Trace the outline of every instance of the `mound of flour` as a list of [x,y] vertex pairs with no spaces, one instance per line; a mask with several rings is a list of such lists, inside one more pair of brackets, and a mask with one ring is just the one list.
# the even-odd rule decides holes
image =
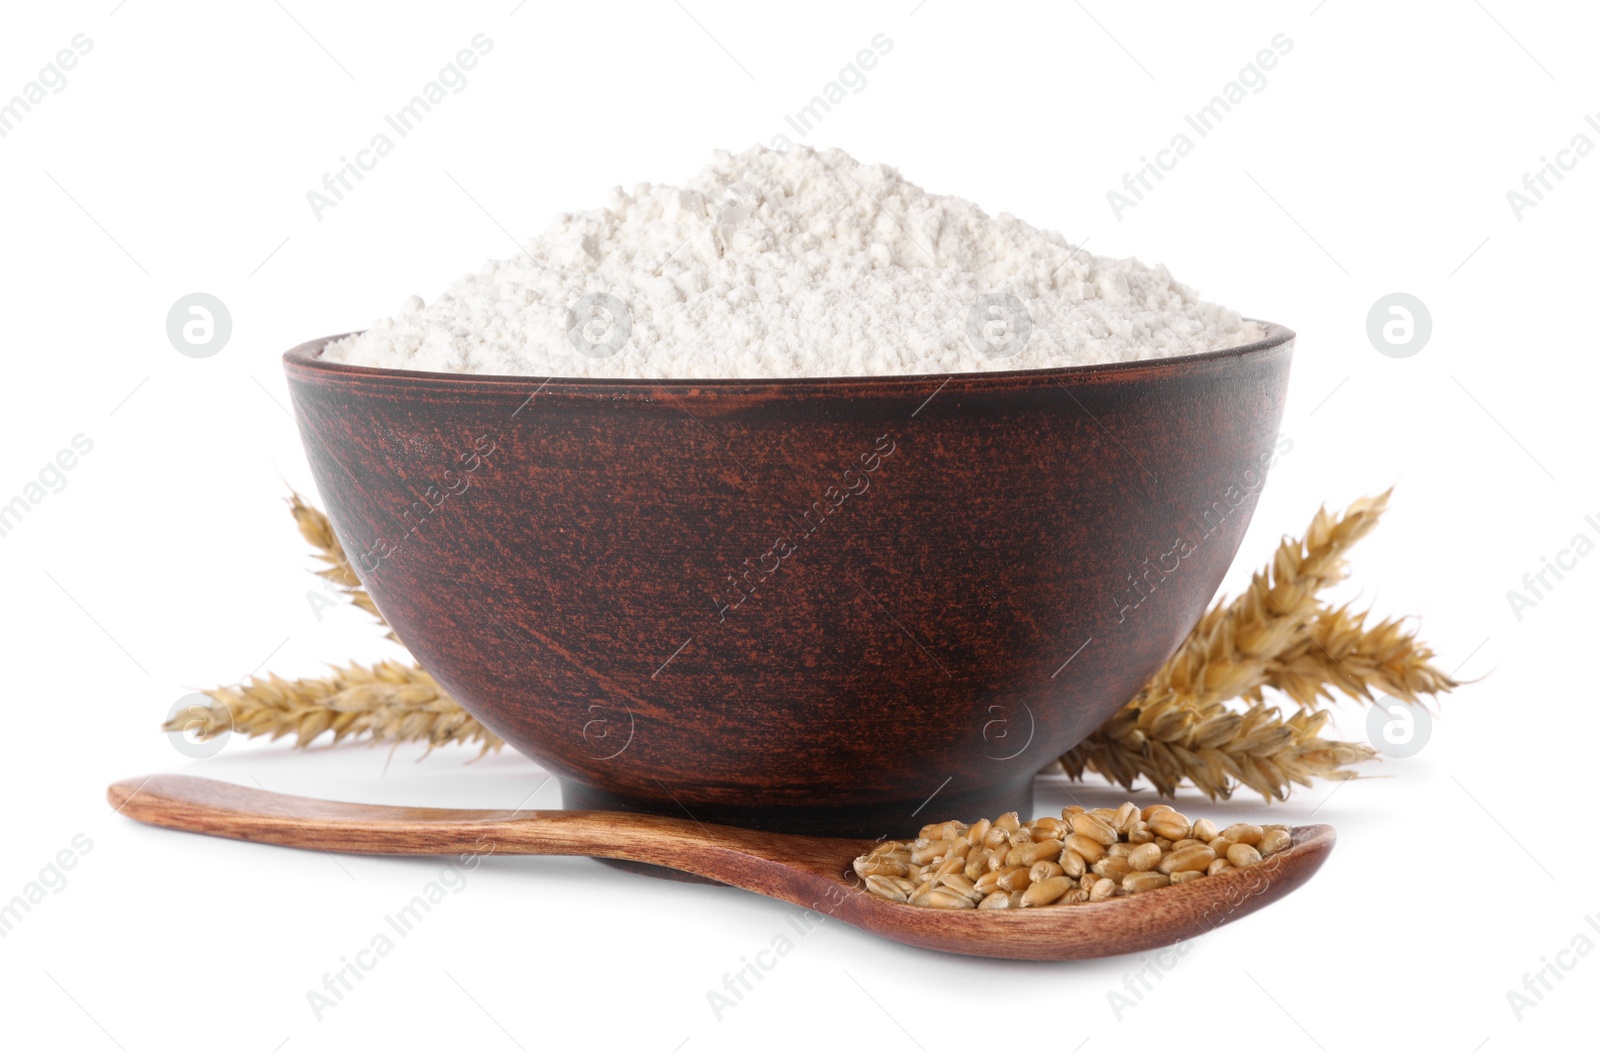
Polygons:
[[947,373],[1117,362],[1206,352],[1259,340],[1263,330],[1231,310],[1204,302],[1161,267],[1091,255],[1006,213],[992,217],[965,199],[929,194],[886,166],[861,164],[842,151],[797,147],[781,154],[760,147],[742,154],[716,153],[709,167],[684,186],[641,185],[630,194],[617,187],[603,208],[562,215],[518,257],[489,263],[427,304],[413,295],[399,314],[326,348],[325,358],[359,365],[474,374],[673,378],[776,377]]

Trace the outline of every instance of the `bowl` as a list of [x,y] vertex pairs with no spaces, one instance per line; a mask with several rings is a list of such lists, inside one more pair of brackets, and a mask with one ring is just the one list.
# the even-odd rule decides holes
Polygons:
[[1126,703],[1183,639],[1213,597],[1241,542],[1274,455],[1295,334],[1269,324],[1262,342],[1209,354],[1114,365],[949,375],[771,380],[633,380],[456,375],[373,368],[322,361],[322,339],[289,350],[284,359],[298,424],[318,489],[340,541],[384,617],[422,665],[480,722],[560,777],[565,807],[644,811],[779,831],[856,836],[903,835],[927,820],[1029,810],[1033,775]]

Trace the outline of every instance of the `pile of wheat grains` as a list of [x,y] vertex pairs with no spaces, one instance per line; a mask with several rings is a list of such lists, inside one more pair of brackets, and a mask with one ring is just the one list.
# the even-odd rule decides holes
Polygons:
[[1164,803],[1142,808],[1127,801],[1116,809],[1067,806],[1059,820],[1050,816],[1023,823],[1014,812],[970,825],[955,820],[925,826],[914,842],[886,841],[853,862],[869,893],[897,902],[942,909],[1001,909],[1086,903],[1146,892],[1256,864],[1291,846],[1288,826],[1238,823],[1219,830],[1209,819],[1192,820]]

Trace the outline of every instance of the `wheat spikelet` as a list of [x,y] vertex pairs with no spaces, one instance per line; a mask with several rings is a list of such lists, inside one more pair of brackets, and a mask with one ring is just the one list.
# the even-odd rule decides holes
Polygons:
[[[1239,783],[1271,799],[1283,799],[1293,784],[1309,785],[1312,778],[1338,779],[1355,776],[1347,767],[1377,755],[1368,745],[1327,740],[1319,736],[1331,715],[1315,707],[1335,689],[1352,698],[1371,700],[1376,689],[1410,702],[1453,689],[1457,683],[1431,665],[1433,654],[1401,621],[1386,620],[1369,627],[1364,613],[1324,605],[1317,594],[1346,576],[1348,550],[1375,527],[1389,501],[1389,492],[1356,501],[1339,517],[1319,508],[1303,540],[1285,539],[1243,596],[1213,605],[1169,661],[1140,693],[1096,732],[1059,759],[1063,770],[1077,780],[1090,770],[1128,789],[1142,778],[1166,796],[1187,782],[1213,798],[1228,796]],[[1287,719],[1262,700],[1265,687],[1280,689],[1301,709]],[[1236,698],[1244,703],[1243,712],[1225,705]]]
[[1142,692],[1154,698],[1169,691],[1197,705],[1249,694],[1265,685],[1276,658],[1305,640],[1307,624],[1322,612],[1317,594],[1346,577],[1348,550],[1375,527],[1387,505],[1390,492],[1356,501],[1339,517],[1319,508],[1303,540],[1284,538],[1267,567],[1253,575],[1250,587],[1232,602],[1217,602],[1203,617],[1177,651]]
[[[1322,699],[1333,700],[1335,688],[1345,696],[1364,701],[1385,693],[1408,703],[1455,689],[1459,683],[1432,665],[1434,654],[1402,620],[1386,619],[1368,627],[1366,612],[1355,612],[1347,606],[1323,610],[1306,626],[1307,631],[1268,664],[1262,685],[1281,691],[1303,708],[1312,708]],[[1244,695],[1259,700],[1259,686]]]
[[373,743],[426,742],[430,748],[450,743],[479,744],[483,752],[497,750],[504,742],[470,716],[421,667],[385,661],[367,667],[357,664],[335,668],[329,677],[289,680],[273,675],[205,692],[212,700],[197,720],[188,712],[177,715],[162,728],[168,731],[194,730],[202,740],[230,730],[247,736],[294,737],[295,747],[306,747],[324,733],[332,732],[332,742],[364,735]]
[[1164,796],[1189,783],[1213,799],[1228,798],[1240,783],[1270,800],[1286,798],[1292,784],[1310,786],[1314,778],[1336,780],[1355,776],[1346,767],[1375,757],[1375,751],[1364,744],[1325,740],[1320,733],[1332,714],[1322,711],[1298,711],[1287,717],[1262,701],[1250,702],[1242,712],[1217,702],[1197,711],[1168,695],[1154,702],[1123,708],[1090,737],[1061,757],[1062,768],[1070,778],[1081,779],[1088,770],[1128,789],[1143,779]]
[[358,579],[327,516],[321,511],[305,503],[298,493],[291,491],[290,509],[302,536],[312,547],[316,556],[328,565],[314,573],[339,588],[354,605],[366,612],[386,628],[386,638],[398,642],[397,638]]

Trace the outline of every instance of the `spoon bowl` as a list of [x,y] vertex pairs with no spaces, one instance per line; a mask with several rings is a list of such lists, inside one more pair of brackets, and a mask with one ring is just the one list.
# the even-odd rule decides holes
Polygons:
[[189,776],[157,775],[110,785],[107,798],[118,812],[149,825],[234,839],[341,853],[384,855],[445,855],[470,852],[500,854],[589,856],[665,867],[802,906],[887,939],[923,948],[973,956],[1022,960],[1076,960],[1135,953],[1197,937],[1251,913],[1299,887],[1317,871],[1333,847],[1335,832],[1329,825],[1296,827],[1290,847],[1255,865],[1147,893],[1094,903],[1009,910],[942,910],[896,903],[868,894],[851,868],[852,859],[874,847],[874,840],[806,836],[715,825],[657,815],[595,811],[529,811],[420,808],[335,802],[292,796]]

